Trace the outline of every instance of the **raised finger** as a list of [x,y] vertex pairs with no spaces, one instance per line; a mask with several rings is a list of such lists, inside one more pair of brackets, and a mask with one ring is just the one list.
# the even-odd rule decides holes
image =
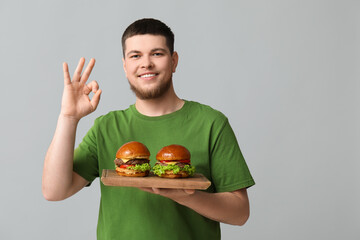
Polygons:
[[88,64],[84,72],[81,76],[80,82],[84,83],[85,85],[85,83],[88,79],[90,75],[95,64],[95,59],[92,58]]
[[74,81],[80,81],[81,73],[85,62],[85,58],[82,57],[79,61],[79,62],[76,69],[74,73],[73,80]]
[[71,83],[71,80],[69,72],[67,63],[65,61],[63,64],[64,81],[64,85],[67,85]]

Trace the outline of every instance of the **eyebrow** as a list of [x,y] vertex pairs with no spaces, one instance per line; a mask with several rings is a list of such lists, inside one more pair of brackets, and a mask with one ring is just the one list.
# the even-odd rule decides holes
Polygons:
[[[136,50],[132,50],[130,51],[125,55],[128,56],[132,54],[138,54],[142,52],[137,50]],[[155,51],[167,52],[167,50],[163,48],[155,48],[150,51],[151,52],[157,52]]]
[[163,48],[154,48],[156,49],[152,49],[151,52],[153,52],[158,51],[167,52],[167,50]]

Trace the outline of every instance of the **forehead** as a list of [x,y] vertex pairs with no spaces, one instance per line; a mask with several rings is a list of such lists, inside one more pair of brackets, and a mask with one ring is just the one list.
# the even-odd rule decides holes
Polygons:
[[164,36],[158,35],[145,34],[143,35],[137,35],[130,37],[125,40],[125,55],[127,52],[134,51],[138,51],[143,52],[150,51],[153,49],[159,48],[163,48],[169,50],[166,44],[166,39]]

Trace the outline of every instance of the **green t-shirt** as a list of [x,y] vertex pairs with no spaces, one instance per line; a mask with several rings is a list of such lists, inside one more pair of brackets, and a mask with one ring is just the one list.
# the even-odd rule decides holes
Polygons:
[[[221,192],[232,191],[254,185],[254,181],[245,162],[234,134],[226,117],[221,113],[208,106],[186,100],[184,106],[179,110],[170,114],[156,117],[150,117],[140,114],[133,105],[125,110],[111,112],[96,119],[94,125],[86,135],[75,151],[74,158],[74,171],[90,182],[101,175],[103,169],[114,169],[115,154],[120,146],[129,141],[138,141],[146,145],[151,153],[150,164],[154,167],[156,154],[162,147],[172,144],[179,144],[185,146],[191,152],[191,162],[196,168],[196,172],[201,173],[209,179],[212,184],[206,191],[211,192]],[[220,239],[220,224],[201,215],[190,209],[162,196],[149,193],[130,187],[114,187],[104,186],[101,182],[101,198],[97,233],[98,239],[104,240],[127,239],[182,239]]]

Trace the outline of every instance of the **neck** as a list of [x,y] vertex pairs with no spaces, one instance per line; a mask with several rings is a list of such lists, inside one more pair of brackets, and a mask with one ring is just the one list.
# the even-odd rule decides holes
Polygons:
[[136,98],[136,102],[135,104],[137,111],[144,115],[149,116],[161,116],[167,114],[169,114],[178,110],[181,109],[185,102],[176,95],[173,88],[171,86],[169,90],[162,96],[158,98],[154,99],[145,99],[147,100]]

